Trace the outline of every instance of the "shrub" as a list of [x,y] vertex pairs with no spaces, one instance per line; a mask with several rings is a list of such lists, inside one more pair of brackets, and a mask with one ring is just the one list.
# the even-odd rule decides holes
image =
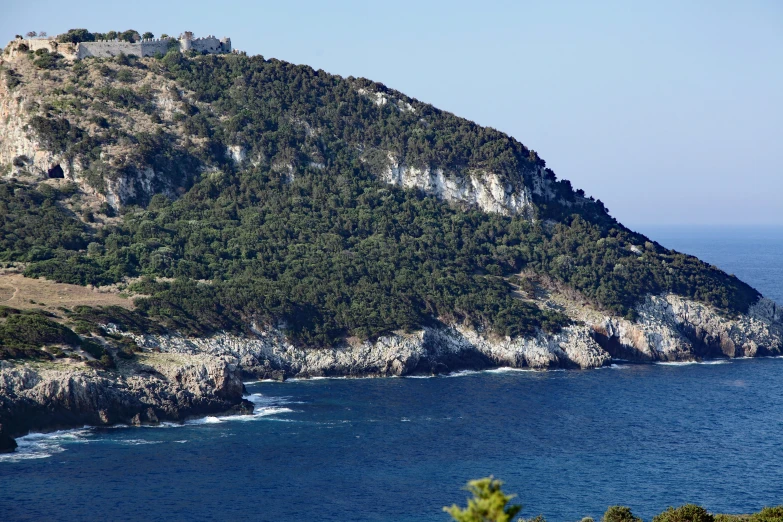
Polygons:
[[71,29],[66,33],[57,36],[57,41],[64,43],[69,43],[92,42],[96,39],[94,34],[85,29]]
[[12,69],[9,69],[4,72],[7,87],[12,90],[16,87],[22,83],[20,76]]
[[466,489],[473,494],[473,498],[468,500],[468,506],[463,509],[454,504],[450,507],[444,507],[443,510],[451,515],[456,522],[509,522],[522,510],[522,505],[506,505],[515,495],[507,495],[501,490],[502,482],[491,477],[487,477],[468,482]]
[[21,155],[16,157],[15,157],[13,161],[13,165],[17,167],[23,167],[29,162],[29,158],[25,155]]
[[123,70],[118,71],[117,76],[116,75],[117,80],[122,82],[125,83],[130,83],[134,81],[134,77],[130,70],[125,69],[121,69]]
[[43,313],[35,311],[24,312],[6,308],[0,316],[6,316],[5,322],[0,323],[0,359],[11,358],[48,357],[46,353],[40,350],[44,345],[61,344],[76,346],[80,343],[79,337],[71,330],[47,318]]
[[80,132],[78,128],[72,127],[69,121],[64,118],[48,118],[36,115],[30,119],[30,125],[36,133],[46,148],[53,152],[64,152],[70,143],[80,136]]
[[687,504],[676,508],[670,507],[664,512],[654,517],[652,522],[714,522],[714,517],[703,508],[694,504]]
[[93,117],[89,119],[97,126],[100,128],[107,129],[111,126],[110,125],[107,119],[103,116],[93,116]]
[[783,505],[773,507],[764,507],[761,511],[750,516],[749,522],[783,522]]
[[[37,67],[41,69],[55,69],[60,66],[60,62],[62,55],[55,53],[50,53],[46,52],[38,56],[33,60],[33,64]],[[43,49],[39,49],[39,51],[46,51]]]
[[642,519],[633,515],[631,509],[625,506],[610,506],[602,517],[602,522],[642,522]]

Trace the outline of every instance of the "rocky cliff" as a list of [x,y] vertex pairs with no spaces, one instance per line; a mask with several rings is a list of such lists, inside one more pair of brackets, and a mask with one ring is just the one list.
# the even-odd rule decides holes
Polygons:
[[376,341],[350,342],[334,348],[308,349],[295,346],[278,330],[254,328],[256,335],[244,337],[226,334],[203,338],[188,338],[180,336],[136,335],[125,333],[144,349],[180,354],[206,354],[231,360],[246,376],[281,379],[291,377],[334,376],[397,376],[420,373],[443,373],[457,370],[502,367],[540,369],[563,368],[595,368],[610,364],[613,359],[641,362],[672,361],[688,361],[714,357],[748,357],[783,354],[783,323],[780,309],[770,300],[762,299],[745,315],[728,318],[711,307],[673,295],[649,296],[639,308],[639,321],[631,321],[586,307],[568,310],[577,324],[550,335],[542,333],[530,338],[500,338],[460,325],[429,328],[410,334],[401,333],[379,337]]
[[252,404],[242,400],[243,386],[237,366],[222,358],[200,356],[147,354],[140,356],[137,362],[122,365],[117,371],[97,371],[83,366],[60,362],[44,363],[29,363],[0,361],[0,425],[5,436],[16,436],[32,431],[87,425],[96,425],[157,423],[164,420],[179,421],[194,416],[235,411],[252,411]]

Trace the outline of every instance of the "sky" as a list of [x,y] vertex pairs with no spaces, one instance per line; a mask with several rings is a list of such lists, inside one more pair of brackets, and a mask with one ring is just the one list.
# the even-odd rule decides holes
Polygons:
[[1,0],[3,16],[0,20],[0,41],[31,30],[56,34],[78,26],[101,32],[130,29],[176,35],[188,29],[198,35],[230,36],[234,48],[347,76],[366,77],[458,115],[509,134],[536,151],[558,175],[599,199],[626,225],[783,225],[783,55],[783,2],[776,0],[719,1],[494,1],[286,1],[172,2],[139,0],[129,3],[83,0],[77,2]]

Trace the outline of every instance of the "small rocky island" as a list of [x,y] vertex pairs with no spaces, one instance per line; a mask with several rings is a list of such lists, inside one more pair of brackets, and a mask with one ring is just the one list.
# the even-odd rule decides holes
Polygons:
[[667,249],[615,221],[600,201],[558,177],[535,152],[511,137],[449,114],[370,80],[338,76],[273,59],[236,53],[229,39],[198,38],[186,31],[179,39],[131,31],[115,34],[76,29],[52,38],[15,37],[0,56],[0,384],[0,451],[15,449],[13,438],[28,432],[84,425],[139,424],[253,410],[243,396],[242,380],[318,376],[394,376],[507,366],[538,369],[602,367],[617,359],[642,363],[782,354],[783,310],[742,281],[693,257]]

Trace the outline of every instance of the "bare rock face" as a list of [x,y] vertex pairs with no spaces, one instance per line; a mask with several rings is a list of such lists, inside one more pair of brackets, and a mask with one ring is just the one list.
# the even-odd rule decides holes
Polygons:
[[8,453],[12,452],[17,448],[17,444],[15,440],[10,436],[8,434],[4,433],[2,425],[0,425],[0,453]]
[[446,201],[461,202],[478,206],[482,211],[510,215],[526,215],[532,213],[533,205],[530,190],[522,184],[516,186],[510,182],[504,182],[497,173],[474,170],[460,176],[446,172],[441,168],[434,169],[409,166],[389,153],[388,158],[388,166],[381,176],[385,182],[405,188],[418,188],[428,194]]
[[256,337],[244,337],[222,334],[206,338],[186,338],[178,336],[141,335],[133,337],[140,346],[169,353],[202,354],[228,358],[237,364],[244,374],[262,378],[302,377],[340,375],[357,376],[396,376],[414,373],[439,373],[463,369],[479,369],[503,366],[542,369],[557,367],[593,368],[608,364],[612,357],[594,341],[589,328],[582,326],[569,327],[554,335],[540,334],[532,338],[491,338],[470,328],[453,326],[442,328],[428,328],[415,333],[383,336],[374,341],[347,343],[340,346],[317,349],[305,349],[292,345],[279,330],[270,329],[259,331]]
[[74,165],[60,154],[53,153],[45,148],[33,133],[28,129],[25,105],[33,101],[21,96],[15,96],[8,88],[4,81],[0,81],[0,121],[4,123],[0,127],[0,166],[11,165],[10,175],[17,175],[23,169],[41,177],[47,177],[59,167],[63,177],[73,179]]
[[216,335],[206,338],[186,338],[181,336],[129,335],[145,349],[177,354],[205,354],[230,360],[247,376],[278,379],[289,377],[336,376],[396,376],[414,373],[442,373],[456,370],[501,367],[541,369],[560,368],[598,368],[618,359],[641,362],[694,360],[705,357],[732,357],[783,354],[783,324],[780,320],[780,311],[772,301],[761,299],[748,314],[727,318],[712,307],[673,295],[648,297],[638,309],[640,319],[634,322],[615,316],[591,314],[572,318],[579,323],[552,334],[541,332],[532,337],[500,338],[460,325],[424,329],[414,333],[399,333],[380,337],[374,341],[354,342],[318,349],[305,349],[290,343],[282,332],[275,329],[254,327],[255,336]]
[[616,317],[605,317],[602,323],[593,325],[599,341],[614,357],[638,361],[669,361],[686,360],[703,357],[751,357],[761,355],[773,355],[783,353],[783,326],[779,308],[771,300],[762,298],[746,313],[733,318],[725,316],[710,306],[670,294],[663,296],[650,296],[638,307],[639,321],[632,322]]
[[139,424],[148,423],[154,424],[162,420],[181,420],[191,416],[223,412],[242,404],[243,385],[236,366],[219,358],[189,357],[179,359],[177,364],[141,367],[138,373],[123,375],[113,372],[99,372],[88,369],[39,369],[23,365],[6,367],[0,371],[0,419],[7,435],[20,435],[30,430],[51,429],[89,424],[95,425],[121,423]]

